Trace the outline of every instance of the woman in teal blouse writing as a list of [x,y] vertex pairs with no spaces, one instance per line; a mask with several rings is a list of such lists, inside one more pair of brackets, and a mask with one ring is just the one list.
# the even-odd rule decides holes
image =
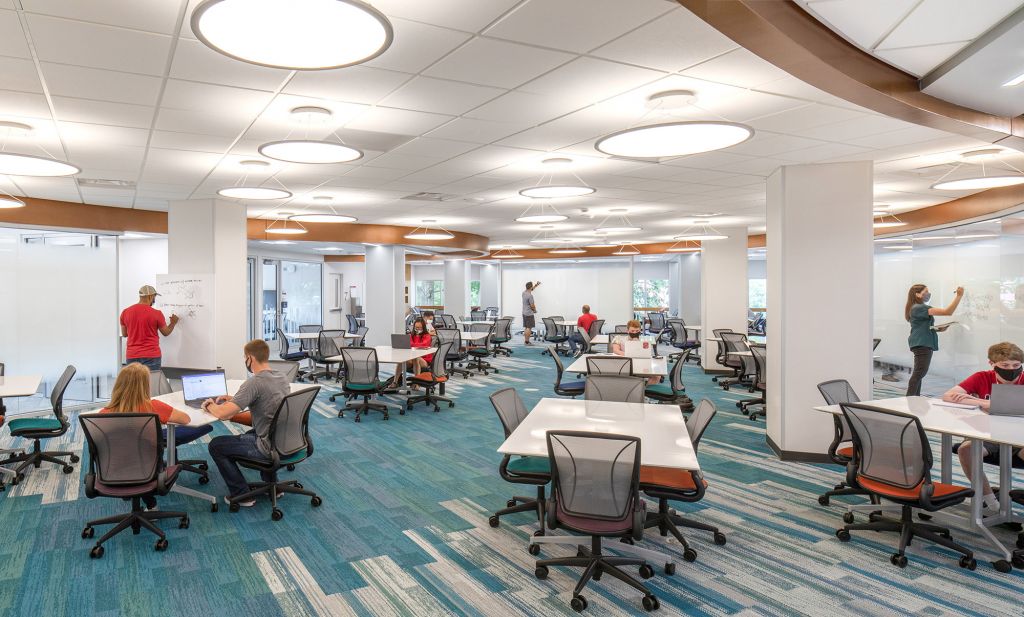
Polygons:
[[936,327],[934,316],[952,316],[964,294],[963,287],[957,287],[953,301],[945,308],[935,308],[928,305],[932,295],[925,284],[915,284],[910,287],[905,310],[905,317],[912,327],[908,341],[910,349],[914,356],[914,362],[912,374],[908,383],[906,396],[919,396],[923,378],[927,374],[933,353],[938,350],[938,332],[944,332],[950,324]]

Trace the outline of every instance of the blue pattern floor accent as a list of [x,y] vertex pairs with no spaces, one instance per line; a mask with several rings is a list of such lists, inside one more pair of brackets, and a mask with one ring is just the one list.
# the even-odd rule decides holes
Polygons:
[[[50,466],[30,471],[24,481],[0,494],[0,615],[95,616],[203,616],[572,615],[567,601],[579,570],[555,568],[547,581],[536,580],[526,543],[535,526],[529,514],[509,516],[494,530],[486,519],[513,494],[529,494],[530,489],[508,485],[497,475],[502,430],[486,396],[503,386],[515,385],[528,406],[552,394],[553,362],[537,348],[516,347],[513,357],[492,359],[500,374],[452,379],[447,389],[457,406],[437,413],[421,405],[386,422],[373,413],[358,424],[336,417],[337,406],[326,399],[336,388],[326,383],[310,420],[315,454],[283,477],[296,478],[323,497],[323,507],[313,509],[306,498],[289,495],[280,500],[285,519],[273,523],[266,499],[237,513],[209,512],[208,504],[175,493],[159,501],[162,510],[188,510],[192,527],[180,531],[173,522],[164,523],[171,545],[165,553],[153,551],[154,536],[125,533],[108,542],[103,559],[89,559],[90,542],[79,537],[84,521],[124,511],[126,505],[111,499],[86,499],[82,490],[82,463],[69,476]],[[778,462],[765,445],[763,420],[751,423],[734,405],[746,392],[722,392],[696,366],[686,368],[685,379],[691,398],[711,398],[720,410],[701,442],[700,459],[710,485],[704,502],[678,509],[717,526],[729,537],[727,546],[715,546],[707,533],[683,530],[699,555],[696,563],[683,563],[678,545],[650,533],[643,542],[677,555],[677,575],[648,580],[663,604],[658,615],[1023,615],[1024,574],[999,574],[985,562],[994,556],[979,549],[977,572],[962,571],[951,554],[923,543],[910,548],[910,565],[903,571],[888,563],[897,539],[893,534],[858,534],[847,544],[834,537],[844,507],[818,507],[815,497],[842,478],[837,467]],[[643,614],[638,593],[607,577],[586,587],[590,616]],[[210,436],[242,430],[226,423],[201,441],[181,448],[182,457],[204,457]],[[83,449],[77,422],[65,437],[47,443],[47,449]],[[223,495],[225,485],[213,469],[210,484],[203,486],[185,474],[183,485]],[[570,547],[548,546],[542,557],[572,553]],[[954,536],[978,548],[977,537],[954,531]],[[1015,534],[999,529],[1000,538],[1012,543]],[[0,448],[15,441],[5,436]]]

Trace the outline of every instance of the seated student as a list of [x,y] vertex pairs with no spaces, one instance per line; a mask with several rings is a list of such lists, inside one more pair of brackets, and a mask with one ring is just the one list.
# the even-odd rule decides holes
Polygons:
[[[432,347],[432,336],[428,333],[426,324],[424,318],[417,318],[413,323],[412,331],[410,338],[411,347],[415,349],[422,349]],[[430,370],[430,364],[433,358],[433,354],[426,354],[428,355],[413,359],[412,363],[413,373],[416,374]]]
[[[625,355],[626,340],[639,340],[642,333],[642,328],[641,323],[637,320],[631,320],[627,322],[627,334],[624,336],[620,334],[612,338],[610,346],[611,353],[618,355]],[[647,379],[649,384],[656,384],[660,382],[660,377],[652,376]]]
[[[1002,342],[990,346],[988,350],[988,361],[993,369],[974,373],[944,394],[942,399],[948,402],[976,405],[986,413],[989,408],[989,399],[994,384],[1005,384],[1024,385],[1024,351],[1018,346],[1009,342]],[[972,474],[971,449],[976,446],[974,442],[967,440],[954,447],[963,468],[969,479]],[[993,513],[998,510],[999,504],[987,480],[983,478],[984,486],[984,502],[986,513]],[[985,442],[980,445],[984,448],[983,456],[986,463],[999,465],[999,448],[996,443]],[[1021,448],[1013,448],[1012,459],[1014,466],[1024,467],[1024,453]]]
[[426,327],[426,331],[431,334],[435,334],[435,328],[433,322],[434,316],[434,312],[429,310],[423,312],[422,317]]
[[[212,425],[207,425],[192,427],[187,425],[191,419],[186,413],[174,409],[164,402],[150,399],[150,370],[141,363],[133,363],[125,366],[118,375],[112,390],[110,401],[105,408],[101,409],[101,413],[126,413],[149,412],[157,414],[162,424],[173,423],[180,426],[175,429],[176,446],[191,442],[212,431]],[[153,495],[142,497],[147,508],[152,509],[156,507],[156,500]],[[166,429],[163,429],[163,437],[166,442]]]
[[[597,315],[592,313],[589,305],[583,305],[581,314],[577,321],[577,327],[589,332],[591,324],[598,319]],[[578,329],[574,329],[569,336],[568,342],[572,355],[578,355],[577,345],[583,341]]]
[[[269,430],[272,419],[284,398],[291,390],[285,374],[269,366],[270,349],[265,341],[256,338],[244,346],[244,360],[246,368],[254,375],[245,381],[234,396],[224,396],[204,401],[202,406],[204,410],[222,420],[231,418],[247,408],[251,411],[253,430],[241,435],[228,435],[215,437],[209,444],[209,452],[227,485],[230,494],[224,500],[248,491],[248,485],[238,465],[228,457],[234,456],[270,460]],[[239,506],[250,507],[255,504],[254,498],[238,502]],[[270,475],[261,473],[263,481],[271,481]]]

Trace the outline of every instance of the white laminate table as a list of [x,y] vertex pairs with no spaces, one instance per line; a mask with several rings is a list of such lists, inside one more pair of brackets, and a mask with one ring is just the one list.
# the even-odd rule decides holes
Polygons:
[[[950,483],[952,479],[952,440],[954,436],[969,439],[975,442],[987,441],[997,443],[1000,451],[1000,507],[998,515],[986,517],[982,515],[982,499],[972,499],[970,516],[966,520],[962,517],[941,512],[932,513],[934,518],[962,524],[979,533],[1009,562],[1013,554],[987,529],[992,526],[1020,520],[1013,517],[1009,494],[1012,482],[1012,447],[1024,447],[1024,417],[992,416],[977,408],[967,409],[943,405],[940,399],[915,396],[865,401],[860,403],[917,417],[925,431],[941,434],[941,482]],[[983,448],[971,447],[973,473],[970,479],[975,496],[983,496]],[[815,406],[815,410],[838,415],[842,414],[841,405]]]
[[10,376],[0,376],[0,399],[8,397],[11,398],[31,396],[37,393],[42,377],[41,375],[12,375]]
[[461,338],[463,341],[474,342],[474,343],[486,338],[491,334],[487,331],[479,331],[477,332],[464,332],[460,333]]
[[591,340],[591,345],[608,345],[610,342],[610,338],[608,334],[600,334],[595,336]]
[[[664,356],[660,358],[632,358],[632,362],[633,374],[637,376],[649,377],[656,376],[667,376],[668,372],[667,360]],[[607,354],[583,354],[576,359],[566,370],[566,372],[584,373],[588,373],[586,358],[593,356],[609,355]]]
[[[401,388],[405,382],[405,372],[402,367],[406,363],[416,358],[422,357],[437,352],[437,347],[425,348],[399,349],[388,346],[373,346],[377,353],[377,359],[379,364],[396,364],[395,373],[399,380],[395,387]],[[329,362],[344,362],[343,354],[326,358]]]
[[460,320],[458,321],[463,327],[463,329],[470,327],[474,325],[480,325],[493,326],[496,322],[492,320],[477,321],[469,320]]
[[[297,340],[318,340],[320,334],[319,332],[297,333],[287,332],[284,333],[286,337]],[[362,337],[356,333],[343,332],[342,335],[344,339],[358,339]]]

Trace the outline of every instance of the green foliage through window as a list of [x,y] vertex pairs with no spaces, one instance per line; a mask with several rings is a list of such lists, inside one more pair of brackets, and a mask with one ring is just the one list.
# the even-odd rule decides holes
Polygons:
[[470,300],[469,302],[470,306],[480,306],[480,281],[476,280],[470,282]]
[[762,309],[766,308],[766,279],[749,279],[748,286],[748,307],[752,309]]
[[415,305],[420,306],[442,306],[444,303],[444,284],[443,280],[417,280],[415,292]]
[[654,279],[652,280],[635,280],[633,288],[633,306],[638,308],[641,307],[669,307],[669,281],[666,279]]

